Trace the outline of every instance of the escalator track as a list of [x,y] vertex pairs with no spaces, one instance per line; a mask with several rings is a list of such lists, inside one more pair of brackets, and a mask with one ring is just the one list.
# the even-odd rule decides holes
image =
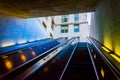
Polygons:
[[85,43],[79,43],[76,48],[70,61],[64,73],[64,74],[60,80],[97,80],[97,78],[92,64],[91,59],[89,55],[89,53],[87,47]]

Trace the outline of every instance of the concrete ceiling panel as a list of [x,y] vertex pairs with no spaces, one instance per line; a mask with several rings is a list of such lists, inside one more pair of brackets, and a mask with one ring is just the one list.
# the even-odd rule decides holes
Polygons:
[[88,12],[94,11],[97,4],[98,4],[99,0],[1,0],[0,3],[0,13],[3,14],[14,16],[25,18],[35,17],[48,16],[58,15],[65,14],[75,13]]

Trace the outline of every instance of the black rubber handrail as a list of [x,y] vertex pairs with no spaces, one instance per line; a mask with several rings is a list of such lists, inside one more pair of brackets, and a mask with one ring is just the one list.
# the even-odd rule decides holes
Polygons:
[[[45,64],[44,62],[44,64],[38,67],[34,70],[32,70],[28,73],[26,73],[26,74],[22,79],[22,80],[26,80],[27,78],[33,74]],[[72,43],[76,38],[74,38],[76,37],[72,38],[66,42],[60,45],[59,47],[64,46],[64,48],[62,50],[64,49]],[[35,66],[37,64],[36,62]],[[59,53],[59,52],[58,51],[58,53]],[[56,56],[56,55],[55,54],[55,56]],[[50,60],[51,60],[51,59],[50,58]],[[38,62],[39,62],[39,61],[38,60]],[[46,61],[46,63],[47,63],[47,62]]]
[[110,53],[113,53],[115,55],[120,58],[120,56],[119,56],[116,54],[115,53],[116,52],[114,52],[110,49],[108,48],[104,45],[95,39],[91,37],[88,38],[93,39],[91,40],[95,41],[99,44],[101,45],[99,46],[104,46],[106,49],[110,51]]
[[119,80],[120,80],[120,73],[116,67],[103,55],[103,53],[92,40],[90,40],[89,36],[88,39],[90,42],[100,54],[103,59],[110,69],[118,79]]

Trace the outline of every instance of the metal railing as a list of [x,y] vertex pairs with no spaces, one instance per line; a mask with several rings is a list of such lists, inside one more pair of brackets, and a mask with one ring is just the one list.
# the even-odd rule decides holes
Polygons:
[[[30,70],[30,72],[25,73],[26,75],[25,76],[22,76],[23,78],[22,79],[26,79],[29,75],[33,74],[35,71],[38,70],[41,66],[43,66],[45,63],[52,59],[58,52],[65,48],[65,47],[69,46],[73,41],[76,40],[76,38],[71,38],[70,40],[66,41],[64,43],[61,43],[61,44],[57,45],[54,47],[44,52],[44,53],[42,53],[41,55],[39,55],[36,57],[15,68],[15,69],[13,69],[12,71],[6,73],[0,76],[0,79],[1,79],[9,75],[13,72],[28,64],[28,63],[30,63],[36,60],[36,59],[40,58],[40,61],[37,61],[34,65],[35,65],[36,63],[39,63],[40,64],[40,66],[37,66],[36,70],[34,69],[34,70]],[[48,57],[50,57],[50,59],[47,59]],[[50,57],[53,54],[53,56],[52,57]],[[40,63],[42,63],[41,65]],[[43,61],[43,62],[40,62]],[[37,64],[37,65],[39,65]],[[49,52],[50,52],[50,53]],[[48,54],[49,53],[49,54]],[[44,56],[45,55],[45,56]],[[43,57],[42,57],[43,56]],[[33,65],[32,66],[33,66]]]
[[86,43],[88,49],[89,55],[91,59],[94,70],[97,78],[97,80],[100,80],[98,74],[95,64],[93,57],[92,57],[90,49],[88,43]]
[[[22,80],[26,80],[31,75],[35,73],[39,69],[54,57],[61,51],[66,48],[66,47],[69,46],[72,42],[74,42],[76,39],[75,37],[70,39],[70,40],[68,40],[69,41],[62,44],[57,49],[47,55],[47,56],[44,57],[41,59],[35,65],[37,65],[37,67],[34,70],[31,70],[30,72],[27,73],[25,71],[26,75],[24,76],[23,77]],[[51,58],[50,56],[52,56]],[[34,67],[34,64],[33,67]],[[45,61],[45,60],[47,60]],[[53,56],[52,55],[53,55]],[[48,57],[49,56],[49,57]],[[41,63],[42,63],[42,64]],[[39,64],[39,65],[38,65]],[[41,64],[41,65],[40,64]]]
[[93,46],[100,54],[100,55],[105,62],[113,73],[116,77],[118,80],[120,80],[120,73],[116,67],[107,59],[103,53],[93,41],[89,38],[88,39],[89,41]]

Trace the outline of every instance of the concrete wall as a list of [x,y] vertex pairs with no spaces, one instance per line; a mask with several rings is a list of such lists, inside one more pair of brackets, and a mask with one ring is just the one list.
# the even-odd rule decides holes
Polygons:
[[101,0],[101,1],[97,7],[95,12],[93,13],[92,14],[91,27],[90,32],[90,36],[91,36],[102,43],[107,47],[112,50],[118,55],[120,56],[120,0]]
[[37,18],[24,19],[20,18],[13,17],[2,15],[0,15],[0,47],[10,46],[11,45],[20,44],[33,41],[38,40],[45,38],[48,38],[49,36],[46,32],[45,28],[44,28],[40,22],[41,21]]

